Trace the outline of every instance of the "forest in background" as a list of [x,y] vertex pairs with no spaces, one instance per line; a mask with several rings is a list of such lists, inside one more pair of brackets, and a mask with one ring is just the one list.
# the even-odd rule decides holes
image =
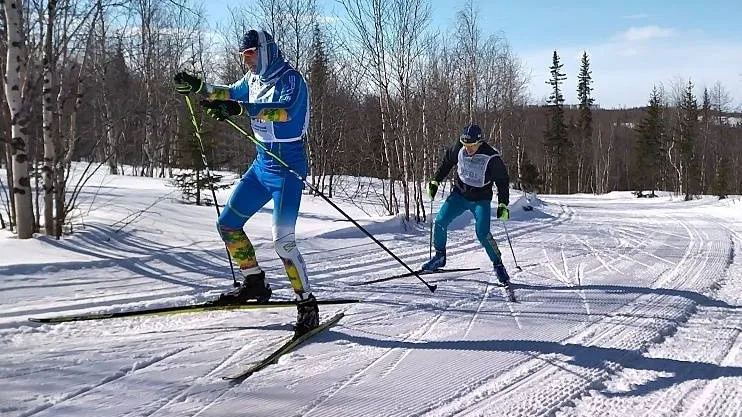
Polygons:
[[[4,149],[0,165],[6,169],[0,221],[24,239],[38,232],[60,237],[90,172],[103,168],[111,174],[174,178],[174,169],[190,169],[203,179],[202,151],[212,170],[243,171],[254,156],[254,144],[228,125],[206,117],[196,105],[196,121],[202,125],[203,150],[196,138],[190,114],[182,96],[174,92],[171,76],[183,69],[214,83],[231,83],[246,72],[235,53],[241,35],[252,27],[264,28],[274,35],[287,60],[305,75],[311,92],[311,122],[306,142],[311,170],[310,183],[330,197],[338,190],[337,176],[382,178],[385,188],[379,198],[387,213],[419,221],[427,219],[423,190],[439,162],[443,148],[456,141],[463,126],[473,121],[481,126],[490,144],[502,151],[514,187],[542,193],[605,193],[616,190],[632,190],[642,197],[664,189],[690,198],[703,194],[742,194],[742,116],[722,83],[698,87],[692,79],[656,80],[655,88],[647,93],[647,107],[626,109],[603,109],[595,105],[601,95],[592,85],[601,75],[591,71],[589,52],[584,53],[578,74],[564,74],[562,57],[554,50],[548,80],[552,92],[545,103],[536,101],[528,92],[529,75],[504,34],[482,22],[475,2],[470,0],[458,11],[453,29],[431,28],[431,5],[425,0],[337,0],[346,16],[330,20],[315,0],[260,0],[248,9],[231,9],[231,21],[209,28],[198,2],[187,0],[29,0],[3,1],[0,55],[5,74],[0,120]],[[578,79],[579,104],[564,103],[564,78]],[[70,177],[72,162],[87,162],[88,172]],[[235,122],[249,129],[248,119],[235,118]]]

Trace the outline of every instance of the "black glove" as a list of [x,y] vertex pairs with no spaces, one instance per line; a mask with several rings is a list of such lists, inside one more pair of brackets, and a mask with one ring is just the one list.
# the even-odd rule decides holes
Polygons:
[[176,91],[181,94],[187,95],[191,92],[197,93],[201,91],[204,85],[202,80],[194,76],[190,75],[185,72],[179,72],[174,76],[174,80]]
[[235,115],[241,115],[243,112],[243,107],[237,101],[231,100],[215,100],[211,101],[203,100],[200,105],[206,109],[206,113],[210,116],[221,121]]
[[433,200],[437,192],[439,184],[436,180],[432,180],[428,183],[427,188],[427,193],[431,200]]

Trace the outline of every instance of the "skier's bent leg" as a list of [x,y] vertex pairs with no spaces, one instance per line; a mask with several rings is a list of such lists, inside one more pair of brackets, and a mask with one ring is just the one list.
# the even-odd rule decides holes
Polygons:
[[462,197],[453,192],[442,205],[434,221],[433,234],[433,245],[435,249],[435,255],[428,261],[421,265],[421,270],[426,271],[433,271],[446,266],[446,254],[447,232],[449,224],[465,210],[461,200]]
[[452,221],[463,213],[466,208],[462,197],[457,193],[452,193],[441,206],[434,222],[433,237],[433,245],[436,250],[445,250],[447,241],[447,233],[448,227]]
[[485,250],[490,260],[494,264],[501,264],[501,253],[497,244],[490,232],[490,225],[491,215],[490,200],[478,201],[474,206],[472,211],[475,218],[475,230],[477,238]]
[[261,273],[253,246],[243,230],[245,224],[270,198],[270,194],[260,182],[256,168],[252,166],[243,176],[238,184],[232,191],[231,195],[217,221],[217,229],[231,256],[239,266],[243,276],[248,276]]
[[509,285],[510,278],[502,262],[501,252],[497,244],[490,231],[491,209],[489,200],[476,203],[472,210],[475,218],[475,229],[478,240],[484,248],[489,258],[493,265],[493,268],[499,282],[503,285]]
[[223,240],[230,255],[238,265],[243,276],[260,273],[261,269],[258,264],[254,248],[248,237],[247,237],[242,228],[236,229],[218,223],[218,230]]

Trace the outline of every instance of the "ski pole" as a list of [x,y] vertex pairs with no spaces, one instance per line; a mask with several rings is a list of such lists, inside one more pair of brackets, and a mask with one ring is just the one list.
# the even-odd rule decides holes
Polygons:
[[[201,135],[200,128],[195,116],[195,114],[189,95],[184,95],[191,116],[191,120],[194,127],[194,131],[199,145],[203,166],[204,165],[207,177],[207,181],[209,184],[211,191],[218,218],[220,215],[220,211],[209,167],[205,153],[205,149]],[[237,281],[233,262],[225,241],[225,248],[229,262],[233,281],[233,287],[239,287],[240,285]]]
[[434,221],[433,212],[433,200],[431,197],[430,204],[430,223],[429,244],[429,258],[432,258],[432,252],[433,232],[433,225]]
[[320,196],[329,204],[364,233],[368,237],[396,260],[425,285],[432,294],[436,289],[438,285],[431,285],[420,276],[417,272],[412,269],[403,261],[356,221],[340,208],[320,191],[299,174],[278,156],[273,153],[261,142],[247,132],[231,120],[227,118],[224,120],[235,129],[253,142],[256,146],[260,148],[284,167],[306,185],[311,191]]
[[517,263],[513,248],[505,222],[503,220],[502,224],[505,230],[507,239],[509,244],[514,261],[516,268],[518,271],[522,271],[522,269]]

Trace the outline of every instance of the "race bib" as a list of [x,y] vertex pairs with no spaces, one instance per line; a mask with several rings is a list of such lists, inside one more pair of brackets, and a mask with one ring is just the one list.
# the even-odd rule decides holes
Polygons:
[[458,158],[457,171],[460,180],[467,185],[474,187],[482,187],[486,185],[486,172],[489,161],[493,156],[478,154],[471,156],[467,155],[463,147],[459,152]]
[[[259,82],[259,78],[255,77],[250,84],[249,95],[250,97],[249,102],[256,103],[272,101],[275,90],[275,85],[271,84],[263,84]],[[251,118],[251,125],[256,138],[263,142],[273,142],[275,139],[275,135],[273,127],[273,121],[255,118]]]

